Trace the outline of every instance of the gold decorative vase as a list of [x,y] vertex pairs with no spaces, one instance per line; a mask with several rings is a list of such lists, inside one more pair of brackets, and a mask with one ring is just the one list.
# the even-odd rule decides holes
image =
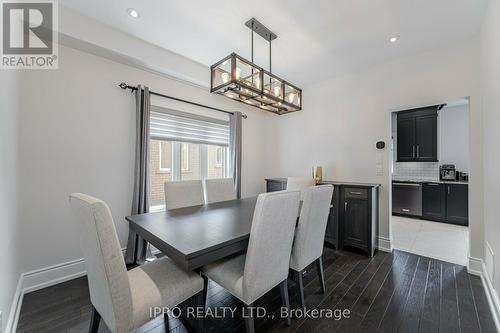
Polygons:
[[312,168],[312,174],[313,178],[317,184],[321,183],[323,179],[322,174],[322,168],[321,166],[317,166]]

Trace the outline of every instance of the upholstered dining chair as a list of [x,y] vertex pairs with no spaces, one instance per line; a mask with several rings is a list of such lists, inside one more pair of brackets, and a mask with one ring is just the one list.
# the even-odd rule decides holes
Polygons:
[[236,200],[236,191],[234,181],[232,178],[223,178],[219,179],[209,179],[205,180],[205,186],[206,202],[207,204],[212,203],[232,200]]
[[[127,333],[141,326],[152,319],[150,314],[152,307],[171,308],[196,295],[197,306],[204,308],[203,287],[203,280],[197,273],[184,271],[167,258],[159,259],[127,271],[111,213],[105,202],[85,194],[75,193],[70,195],[70,203],[76,222],[87,271],[91,302],[93,307],[90,332],[97,332],[101,318],[113,333]],[[203,332],[203,320],[201,317],[198,321],[198,330]],[[168,318],[165,314],[165,324],[168,325]]]
[[165,192],[166,208],[168,210],[186,207],[201,205],[205,205],[203,187],[201,180],[190,180],[188,181],[169,181],[165,182],[164,188]]
[[288,177],[287,180],[287,190],[299,190],[301,193],[301,200],[303,200],[304,194],[304,190],[310,187],[315,185],[315,180],[312,178],[291,177]]
[[299,302],[302,309],[306,308],[305,307],[303,281],[303,275],[304,269],[312,263],[316,261],[317,270],[321,288],[323,293],[325,293],[325,286],[322,259],[323,245],[333,192],[333,185],[322,185],[320,186],[314,186],[304,190],[304,197],[296,230],[290,261],[290,267],[294,274],[299,294]]
[[[246,254],[238,255],[218,261],[203,267],[202,272],[205,278],[209,278],[227,290],[245,304],[246,310],[245,324],[247,333],[254,333],[254,322],[251,310],[254,302],[277,285],[280,285],[283,306],[289,307],[287,280],[289,268],[289,264],[300,196],[299,191],[280,191],[262,194],[258,196],[251,227],[249,242]],[[287,323],[290,324],[290,318],[287,318]]]

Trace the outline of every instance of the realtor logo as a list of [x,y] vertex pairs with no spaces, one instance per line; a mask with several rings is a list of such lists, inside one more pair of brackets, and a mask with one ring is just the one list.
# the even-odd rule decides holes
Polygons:
[[1,7],[2,29],[1,36],[2,40],[1,65],[1,69],[57,69],[58,62],[57,51],[57,2],[53,0],[12,1],[4,0]]

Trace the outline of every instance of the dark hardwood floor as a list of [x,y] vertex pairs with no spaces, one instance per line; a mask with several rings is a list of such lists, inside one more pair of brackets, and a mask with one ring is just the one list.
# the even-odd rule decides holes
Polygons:
[[[359,254],[342,251],[335,251],[326,247],[324,253],[324,263],[326,286],[326,293],[322,295],[314,266],[304,278],[306,308],[350,310],[350,317],[339,320],[328,318],[293,318],[290,328],[279,316],[280,296],[277,288],[265,295],[256,305],[265,307],[269,316],[256,320],[257,331],[262,332],[459,332],[496,332],[494,324],[480,278],[468,274],[465,267],[398,251],[391,254],[379,252],[371,259]],[[91,308],[86,278],[80,278],[25,295],[17,332],[88,332]],[[245,332],[244,323],[241,317],[241,312],[237,311],[234,317],[216,318],[206,318],[206,332]],[[241,308],[241,303],[215,283],[210,281],[208,295],[208,308],[233,307]],[[157,318],[140,328],[137,332],[165,332],[163,318]],[[170,318],[169,325],[171,332],[189,332],[181,320]],[[298,309],[297,295],[294,282],[290,281],[289,286],[292,308]],[[100,332],[109,332],[103,323],[100,327]]]

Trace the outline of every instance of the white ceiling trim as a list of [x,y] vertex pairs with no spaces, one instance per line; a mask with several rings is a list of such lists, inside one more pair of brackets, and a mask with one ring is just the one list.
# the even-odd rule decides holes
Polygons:
[[[202,81],[172,70],[146,63],[142,60],[95,44],[72,37],[63,33],[59,33],[59,44],[84,52],[116,62],[142,70],[173,80],[196,87],[206,89],[210,87],[209,83]],[[207,72],[210,70],[207,67]]]

